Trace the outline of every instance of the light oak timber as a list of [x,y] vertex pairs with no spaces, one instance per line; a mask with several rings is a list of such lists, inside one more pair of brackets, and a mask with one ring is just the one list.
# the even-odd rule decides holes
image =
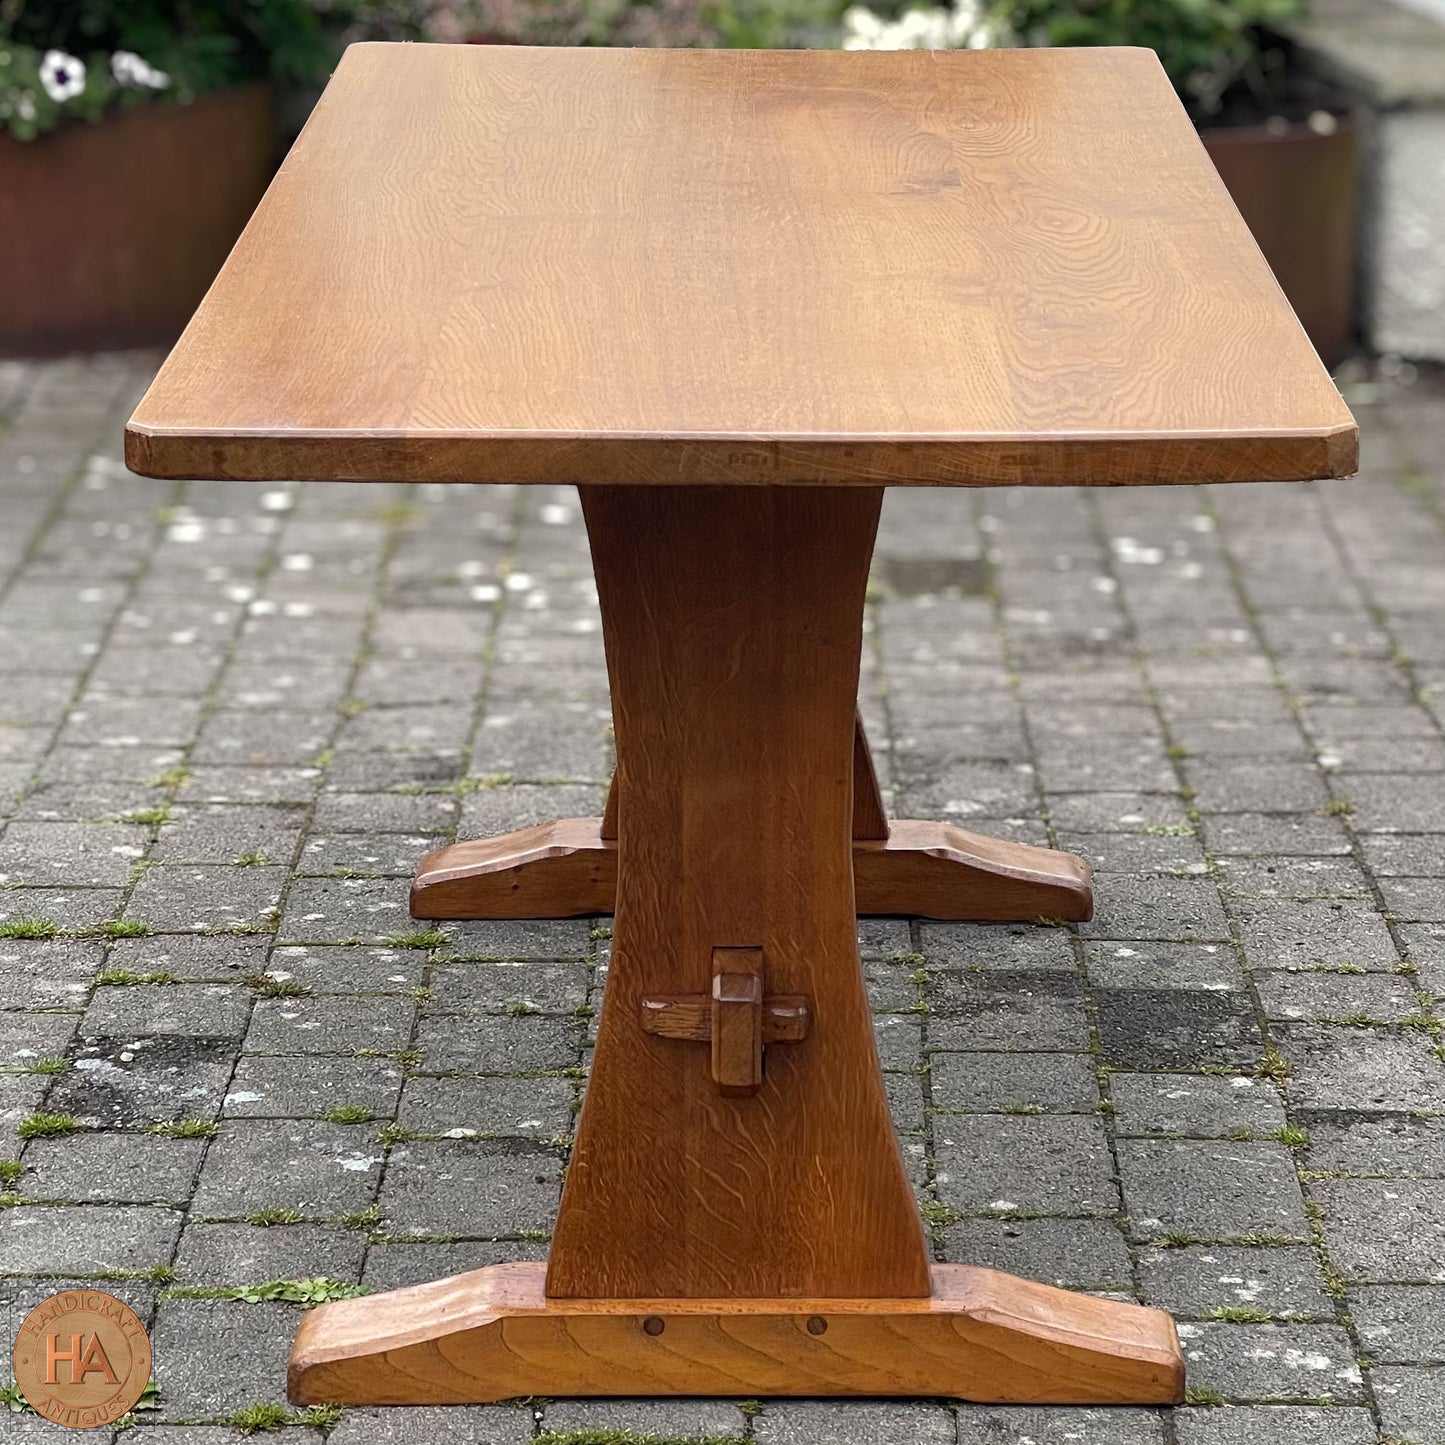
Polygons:
[[287,1391],[297,1405],[342,1401],[361,1405],[482,1403],[528,1395],[874,1396],[943,1395],[980,1403],[1169,1405],[1183,1400],[1184,1373],[1174,1323],[1160,1310],[1079,1295],[986,1269],[959,1265],[932,1265],[929,1295],[902,1299],[558,1299],[545,1294],[542,1263],[499,1264],[417,1287],[323,1305],[304,1317],[292,1356]]
[[1297,479],[1350,474],[1358,435],[1151,51],[1115,47],[933,52],[749,51],[352,45],[210,293],[131,419],[126,456],[134,471],[167,478],[775,486],[1136,484]]
[[[992,838],[946,823],[923,820],[894,820],[885,839],[853,839],[852,853],[857,914],[925,917],[939,920],[1008,922],[1048,918],[1086,922],[1094,912],[1089,864],[1068,852]],[[616,897],[617,854],[615,841],[601,836],[602,819],[573,817],[497,837],[444,846],[425,856],[412,884],[411,913],[419,919],[494,919],[571,917],[612,913]]]
[[[612,950],[592,1066],[548,1260],[547,1293],[557,1298],[926,1297],[930,1285],[923,1229],[887,1109],[857,947],[852,873],[853,769],[864,594],[882,497],[880,489],[647,487],[584,488],[582,499],[600,600],[621,790],[615,851],[594,832],[599,854],[618,858]],[[769,993],[807,998],[812,1022],[805,1039],[771,1050],[754,1094],[720,1093],[707,1050],[645,1032],[638,1021],[644,1000],[671,993],[711,996],[720,951],[760,951]],[[541,858],[556,843],[535,839]]]
[[[662,995],[643,998],[638,1019],[645,1032],[682,1041],[710,1043],[712,1038],[712,999],[697,995]],[[800,995],[766,995],[762,1001],[762,1044],[797,1042],[806,1037],[811,1021],[807,1000]]]
[[[888,825],[874,764],[861,715],[856,717],[854,744],[854,805],[853,838],[886,839]],[[615,839],[617,835],[617,817],[620,789],[618,777],[615,773],[608,790],[600,835],[605,839]]]

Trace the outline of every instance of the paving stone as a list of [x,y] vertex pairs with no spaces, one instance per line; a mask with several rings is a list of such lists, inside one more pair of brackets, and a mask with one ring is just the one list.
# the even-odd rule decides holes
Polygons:
[[433,994],[428,1006],[429,1012],[499,1012],[517,1015],[529,1012],[573,1013],[586,1003],[592,981],[592,969],[580,963],[546,963],[530,961],[507,964],[453,964],[433,968],[429,984]]
[[[517,962],[527,960],[585,959],[593,953],[597,940],[593,935],[595,926],[585,919],[554,920],[442,921],[434,925],[447,935],[449,952],[458,961]],[[610,920],[606,920],[606,937],[610,938]]]
[[175,797],[178,804],[267,804],[297,807],[310,804],[315,794],[320,771],[315,767],[239,766],[201,764],[190,770],[190,775]]
[[941,1404],[915,1402],[770,1401],[753,1422],[753,1438],[761,1445],[954,1445],[956,1438],[953,1414]]
[[278,1279],[321,1278],[352,1282],[359,1280],[366,1248],[366,1235],[358,1230],[308,1224],[263,1226],[248,1224],[190,1223],[184,1231],[175,1264],[177,1280],[183,1286],[229,1287],[267,1282]]
[[223,1114],[228,1117],[277,1118],[319,1118],[338,1108],[364,1108],[375,1118],[388,1118],[394,1112],[402,1083],[402,1065],[386,1058],[355,1059],[332,1056],[320,1064],[311,1057],[246,1055],[239,1060],[223,1102]]
[[672,1439],[706,1439],[710,1442],[735,1437],[742,1439],[748,1422],[736,1403],[727,1400],[687,1399],[625,1400],[552,1400],[544,1406],[542,1425],[544,1433],[628,1432],[645,1437]]
[[190,755],[195,763],[210,765],[283,766],[308,766],[328,744],[335,725],[334,715],[324,712],[290,712],[245,709],[213,711],[205,720]]
[[170,1261],[183,1218],[177,1210],[148,1206],[79,1205],[71,1207],[22,1204],[4,1212],[4,1229],[0,1231],[0,1273],[100,1275],[123,1271],[139,1271]]
[[1248,965],[1260,969],[1335,967],[1342,965],[1388,970],[1398,965],[1398,955],[1383,919],[1369,905],[1345,900],[1280,901],[1235,898],[1230,907],[1239,921],[1240,937]]
[[1175,1135],[1226,1137],[1241,1130],[1257,1136],[1271,1135],[1286,1125],[1285,1111],[1277,1090],[1267,1081],[1241,1075],[1136,1074],[1116,1072],[1108,1080],[1118,1135],[1154,1136]]
[[944,1253],[950,1261],[994,1268],[1065,1288],[1084,1290],[1132,1291],[1133,1269],[1123,1233],[1113,1220],[1084,1218],[991,1219],[970,1217],[944,1231]]
[[0,1074],[0,1124],[12,1129],[31,1114],[39,1112],[49,1090],[50,1076],[43,1074],[7,1074]]
[[110,967],[137,973],[163,972],[184,979],[230,979],[263,972],[269,948],[268,939],[236,935],[157,935],[149,937],[125,938],[111,942],[107,959]]
[[1350,1311],[1364,1349],[1374,1358],[1384,1364],[1445,1364],[1445,1286],[1358,1285],[1350,1290]]
[[78,1015],[32,1012],[0,1012],[0,1066],[26,1068],[38,1058],[65,1056],[75,1030]]
[[881,1068],[885,1070],[916,1071],[921,1067],[922,1036],[920,1019],[913,1015],[878,1013],[872,1019],[874,1037]]
[[1445,1177],[1445,1118],[1397,1115],[1376,1117],[1326,1112],[1314,1114],[1302,1113],[1298,1116],[1309,1125],[1310,1141],[1305,1157],[1309,1168],[1332,1174]]
[[1445,877],[1445,839],[1437,834],[1406,835],[1366,834],[1360,838],[1361,850],[1371,873],[1377,877]]
[[1315,1251],[1309,1246],[1243,1246],[1209,1245],[1141,1251],[1137,1265],[1144,1300],[1180,1317],[1202,1319],[1219,1310],[1244,1309],[1261,1311],[1275,1317],[1335,1321],[1334,1302],[1326,1295]]
[[1125,1204],[1134,1236],[1143,1239],[1182,1233],[1206,1240],[1229,1240],[1255,1234],[1281,1238],[1307,1238],[1308,1228],[1293,1158],[1281,1144],[1264,1142],[1123,1139],[1117,1147]]
[[349,1409],[339,1424],[326,1437],[330,1445],[430,1445],[434,1442],[464,1440],[481,1445],[522,1445],[533,1438],[532,1410],[525,1406],[497,1405],[478,1407],[437,1406],[431,1407],[397,1407]]
[[69,889],[16,887],[0,889],[0,923],[16,924],[23,920],[44,920],[63,930],[88,931],[117,917],[121,910],[124,894],[120,888],[81,888]]
[[428,1240],[398,1243],[391,1242],[373,1243],[368,1246],[362,1281],[369,1290],[382,1291],[428,1282],[496,1263],[544,1260],[548,1248],[545,1237],[522,1240]]
[[1327,1400],[1347,1405],[1364,1403],[1364,1395],[1360,1373],[1347,1334],[1337,1326],[1316,1324],[1207,1324],[1180,1324],[1179,1331],[1189,1380],[1194,1388],[1212,1390],[1233,1401]]
[[266,1209],[290,1209],[312,1218],[345,1214],[367,1208],[373,1201],[385,1153],[372,1131],[311,1121],[228,1121],[207,1152],[192,1205],[193,1217],[243,1218]]
[[375,792],[356,793],[323,793],[316,803],[313,824],[318,831],[398,832],[410,834],[445,833],[455,826],[458,808],[456,796],[448,794],[406,794]]
[[1322,1207],[1324,1236],[1330,1256],[1343,1278],[1357,1281],[1445,1283],[1445,1192],[1436,1180],[1376,1179],[1321,1180],[1311,1186],[1312,1194]]
[[1067,930],[1023,923],[994,925],[939,923],[924,923],[919,928],[920,943],[927,966],[931,968],[1073,973],[1076,968],[1071,937]]
[[1423,786],[1420,776],[1405,773],[1396,775],[1384,774],[1357,774],[1350,777],[1348,784],[1350,796],[1355,805],[1351,820],[1354,827],[1363,832],[1445,833],[1445,801],[1438,787]]
[[25,1150],[25,1194],[33,1199],[78,1202],[134,1203],[187,1202],[204,1148],[204,1140],[175,1139],[131,1133],[89,1132],[61,1138],[35,1140]]
[[582,1043],[582,1029],[577,1021],[536,1016],[476,1015],[447,1014],[422,1019],[417,1029],[416,1044],[423,1052],[423,1068],[429,1071],[463,1071],[477,1073],[515,1073],[566,1069],[577,1065]]
[[1256,971],[1252,979],[1267,1019],[1285,1021],[1298,1020],[1365,1019],[1381,1023],[1397,1022],[1420,1014],[1420,1003],[1410,978],[1392,974],[1347,974],[1313,971],[1265,971]]
[[1256,855],[1348,856],[1351,851],[1350,841],[1338,816],[1251,813],[1207,815],[1204,820],[1205,843],[1211,853],[1225,855]]
[[451,840],[444,834],[335,834],[310,834],[298,860],[298,873],[305,875],[373,875],[394,878],[410,879],[424,856]]
[[1178,1445],[1376,1445],[1377,1435],[1370,1411],[1360,1407],[1270,1406],[1182,1409],[1173,1413]]
[[1294,1107],[1309,1110],[1445,1110],[1445,1070],[1427,1035],[1417,1031],[1288,1024],[1276,1028],[1279,1049],[1291,1063],[1290,1101]]
[[179,1420],[222,1417],[259,1402],[285,1403],[285,1379],[291,1341],[303,1313],[294,1306],[277,1303],[252,1304],[231,1300],[168,1299],[159,1303],[152,1335],[156,1382],[159,1386],[162,1418]]
[[401,994],[377,997],[351,998],[333,996],[264,998],[256,1001],[243,1047],[247,1053],[310,1054],[349,1054],[362,1049],[379,1052],[397,1052],[408,1048],[417,1007],[415,1001]]
[[239,859],[259,857],[272,864],[288,865],[295,851],[305,817],[300,809],[261,805],[207,805],[177,809],[171,820],[159,829],[151,856],[162,863],[233,864]]
[[1235,857],[1223,856],[1216,863],[1222,885],[1227,893],[1269,898],[1312,899],[1327,897],[1369,897],[1369,879],[1353,860],[1335,857],[1298,857],[1276,856]]
[[414,1141],[392,1149],[379,1202],[390,1234],[463,1234],[483,1238],[549,1230],[556,1207],[561,1172],[556,1158],[528,1143],[499,1141],[443,1141]]
[[486,1136],[510,1136],[552,1139],[572,1134],[574,1090],[570,1080],[545,1078],[413,1078],[406,1082],[397,1121],[408,1129],[435,1135],[459,1130]]
[[284,870],[274,867],[196,867],[171,864],[148,868],[137,883],[127,906],[127,917],[140,920],[161,931],[176,931],[245,928],[269,928],[273,925],[284,881]]
[[1106,989],[1160,990],[1176,988],[1218,991],[1243,990],[1246,982],[1234,947],[1223,943],[1124,943],[1089,941],[1084,944],[1085,964],[1090,983]]
[[1097,988],[1094,993],[1098,1034],[1104,1060],[1115,1068],[1138,1070],[1198,1068],[1204,1066],[1247,1068],[1260,1058],[1264,1045],[1252,1001],[1242,992],[1177,988]]
[[1092,1112],[1100,1102],[1094,1059],[1087,1054],[1046,1053],[934,1053],[929,1056],[934,1107],[940,1110],[1019,1113],[1032,1112]]
[[408,993],[421,986],[428,952],[416,949],[335,945],[286,945],[271,950],[265,967],[254,969],[280,981],[296,981],[314,994]]
[[1215,885],[1209,879],[1179,879],[1164,877],[1110,875],[1108,887],[1096,887],[1095,918],[1079,928],[1086,937],[1131,940],[1227,940],[1228,927]]
[[138,1127],[149,1123],[216,1116],[233,1066],[234,1041],[175,1035],[139,1037],[82,1037],[74,1053],[72,1068],[56,1079],[48,1103],[51,1110],[71,1113],[83,1124],[96,1127]]
[[0,1009],[84,1008],[93,975],[100,967],[105,952],[100,944],[65,940],[37,941],[0,939]]
[[1113,1166],[1104,1132],[1097,1118],[1075,1116],[936,1115],[933,1122],[939,1168],[937,1185],[943,1202],[965,1214],[992,1212],[1082,1215],[1114,1213],[1119,1204]]
[[1369,1371],[1371,1384],[1384,1427],[1390,1437],[1410,1445],[1434,1445],[1445,1437],[1445,1367],[1411,1368],[1394,1365],[1382,1365]]
[[958,1410],[958,1445],[1161,1445],[1165,1438],[1163,1423],[1157,1414],[1147,1410],[1063,1407],[975,1406],[962,1404]]
[[124,886],[145,850],[145,839],[135,828],[121,824],[56,823],[12,821],[0,836],[0,883],[39,886]]
[[413,922],[407,910],[406,889],[392,879],[325,879],[299,878],[290,886],[278,936],[288,942],[335,943],[355,942],[382,943],[426,929],[426,925]]
[[1445,882],[1437,878],[1404,878],[1396,877],[1377,880],[1386,910],[1398,918],[1411,921],[1445,922]]
[[97,987],[79,1028],[84,1036],[140,1036],[179,1035],[210,1038],[238,1038],[245,1033],[253,1004],[252,991],[239,985],[174,983],[170,984],[133,984]]
[[1088,1047],[1088,1032],[1078,980],[1055,973],[1015,973],[1000,971],[981,974],[950,971],[934,974],[931,986],[930,1042],[936,1048],[990,1050],[1024,1049],[1082,1051]]
[[[1202,844],[1192,828],[1185,834],[1059,833],[1058,844],[1062,849],[1081,855],[1090,863],[1095,873],[1204,875],[1209,871]],[[1108,880],[1100,880],[1104,887],[1114,886]]]

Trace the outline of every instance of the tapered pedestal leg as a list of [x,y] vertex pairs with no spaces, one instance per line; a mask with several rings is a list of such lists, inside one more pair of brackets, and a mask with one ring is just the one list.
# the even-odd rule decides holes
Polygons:
[[292,1359],[292,1398],[371,1402],[483,1401],[522,1393],[951,1394],[978,1400],[1165,1403],[1179,1398],[1183,1374],[1172,1323],[1159,1311],[1082,1297],[987,1270],[930,1265],[918,1211],[888,1113],[855,938],[854,872],[862,849],[882,853],[893,839],[858,839],[856,700],[864,588],[882,493],[865,489],[636,488],[584,490],[612,687],[619,779],[614,840],[601,821],[531,830],[507,870],[522,915],[540,911],[530,879],[568,876],[581,892],[615,889],[615,931],[593,1065],[547,1265],[501,1265],[415,1289],[322,1307],[306,1320]]

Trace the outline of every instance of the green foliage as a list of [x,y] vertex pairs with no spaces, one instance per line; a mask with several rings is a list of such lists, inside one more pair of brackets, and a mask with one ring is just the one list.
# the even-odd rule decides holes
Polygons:
[[371,1111],[362,1106],[356,1105],[341,1105],[329,1109],[323,1117],[329,1122],[336,1124],[357,1124],[367,1122],[373,1117]]
[[22,1139],[59,1137],[77,1131],[80,1127],[74,1117],[67,1113],[34,1113],[19,1122],[17,1129],[18,1134]]
[[219,1132],[218,1126],[214,1121],[201,1118],[184,1118],[176,1121],[160,1122],[147,1126],[147,1132],[161,1137],[179,1139],[215,1138]]
[[48,940],[57,937],[60,931],[59,926],[49,919],[20,917],[0,922],[0,939],[29,939]]
[[333,1300],[352,1298],[366,1293],[363,1287],[322,1277],[272,1281],[252,1287],[244,1287],[235,1291],[235,1297],[250,1303],[278,1300],[309,1304],[318,1304]]
[[1023,43],[1065,46],[1140,46],[1155,50],[1172,83],[1196,117],[1215,115],[1226,92],[1242,84],[1258,91],[1267,83],[1263,63],[1266,30],[1297,18],[1305,12],[1305,0],[993,0],[988,13]]
[[[159,98],[185,103],[209,92],[260,78],[307,84],[323,77],[333,55],[316,6],[309,0],[72,0],[59,5],[41,0],[0,0],[0,124],[25,141],[72,119],[97,120],[108,110],[148,103]],[[47,56],[57,53],[64,59],[47,65]]]

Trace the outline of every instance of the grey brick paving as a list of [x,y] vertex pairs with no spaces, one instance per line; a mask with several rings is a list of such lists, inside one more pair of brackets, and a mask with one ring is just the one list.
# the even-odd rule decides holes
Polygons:
[[[866,920],[859,934],[891,1101],[938,1256],[1163,1305],[1181,1319],[1196,1402],[1175,1412],[967,1407],[929,1401],[558,1401],[458,1411],[349,1410],[331,1441],[520,1443],[545,1430],[752,1439],[773,1445],[1437,1445],[1445,1438],[1445,1011],[1445,458],[1445,395],[1437,376],[1408,389],[1378,382],[1362,404],[1366,472],[1358,482],[1208,489],[890,494],[880,536],[862,702],[893,808],[1082,852],[1096,867],[1097,918],[1080,928]],[[155,361],[134,356],[0,365],[0,1155],[20,1162],[0,1208],[0,1309],[10,1314],[72,1274],[104,1276],[153,1324],[163,1408],[134,1434],[145,1445],[221,1445],[232,1409],[282,1397],[284,1357],[300,1308],[184,1294],[314,1275],[379,1290],[546,1250],[609,957],[605,919],[415,925],[404,884],[418,857],[443,841],[600,809],[613,758],[595,600],[575,495],[563,489],[164,485],[130,477],[119,462],[120,426]],[[25,1140],[18,1125],[37,1111],[72,1114],[75,1133]],[[56,1438],[30,1416],[5,1414],[4,1438]]]

